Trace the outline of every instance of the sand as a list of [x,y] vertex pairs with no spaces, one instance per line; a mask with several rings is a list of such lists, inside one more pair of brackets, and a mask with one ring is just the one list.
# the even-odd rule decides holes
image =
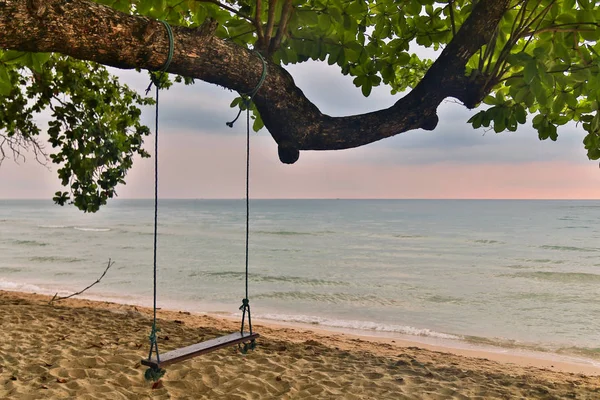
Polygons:
[[[3,335],[0,339],[0,399],[327,399],[600,399],[600,372],[592,367],[538,360],[538,364],[530,359],[466,350],[450,352],[419,347],[395,340],[369,339],[351,335],[255,323],[255,329],[261,333],[257,350],[242,356],[235,348],[224,349],[168,367],[160,388],[154,389],[143,377],[145,369],[140,363],[141,358],[147,356],[151,313],[149,309],[121,304],[72,299],[49,305],[47,296],[0,291],[0,325]],[[239,329],[238,323],[210,316],[160,310],[160,350],[167,351]],[[564,372],[579,370],[586,373]]]

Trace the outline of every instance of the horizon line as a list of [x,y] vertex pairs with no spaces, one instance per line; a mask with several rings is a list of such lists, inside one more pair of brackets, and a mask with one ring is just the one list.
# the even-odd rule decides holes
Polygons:
[[[577,201],[595,201],[600,200],[600,198],[543,198],[545,197],[535,198],[526,197],[520,198],[474,198],[447,197],[441,198],[431,198],[405,197],[401,198],[383,197],[315,197],[307,198],[267,197],[250,197],[250,200],[423,200],[427,201],[434,200],[458,200],[497,201],[501,200],[526,201],[535,201],[539,200],[550,201],[564,201],[568,200]],[[200,197],[159,197],[158,200],[245,200],[245,197],[208,197],[204,198]],[[52,201],[52,198],[40,197],[24,198],[0,197],[0,201],[8,201],[29,200]],[[112,201],[129,200],[154,200],[154,197],[135,197],[119,198],[109,199],[108,204]]]

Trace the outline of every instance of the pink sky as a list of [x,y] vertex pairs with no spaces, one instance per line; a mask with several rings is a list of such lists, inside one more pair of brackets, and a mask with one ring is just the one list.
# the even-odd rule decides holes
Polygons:
[[[600,172],[596,163],[545,162],[460,164],[451,162],[414,165],[388,165],[369,162],[370,156],[383,153],[380,149],[358,149],[345,152],[304,153],[296,165],[283,165],[276,159],[275,145],[264,135],[253,140],[252,161],[251,196],[257,198],[524,198],[600,199]],[[160,152],[160,196],[166,198],[241,198],[244,194],[244,137],[197,136],[192,138],[172,135],[169,141],[164,140]],[[54,173],[30,161],[20,166],[6,162],[0,169],[0,198],[51,198],[54,191],[59,190],[58,181]],[[139,160],[127,178],[127,184],[118,190],[119,198],[147,198],[152,196],[152,160]]]
[[[582,143],[583,129],[572,126],[559,130],[559,142],[540,142],[531,128],[525,127],[514,133],[495,134],[491,132],[475,131],[465,123],[472,113],[457,104],[445,103],[439,107],[440,124],[434,132],[413,131],[357,149],[334,152],[302,152],[299,161],[292,166],[279,163],[275,143],[265,130],[253,135],[251,196],[257,198],[525,198],[600,199],[600,170],[597,162],[587,161]],[[223,125],[236,113],[228,106],[235,94],[204,84],[172,89],[161,95],[160,194],[162,198],[241,198],[244,194],[245,137],[243,123],[238,123],[233,131]],[[299,68],[291,68],[296,82],[323,111],[333,115],[346,115],[389,106],[399,97],[389,96],[387,88],[376,88],[366,100],[347,78],[335,70],[314,63]],[[20,166],[7,159],[0,167],[0,198],[51,198],[54,192],[61,189],[55,172],[47,170],[30,159]],[[117,189],[120,198],[152,198],[153,160],[137,160],[127,179],[127,185]],[[141,91],[147,84],[147,76],[118,72],[133,86]],[[151,122],[152,108],[143,111],[147,122]],[[153,138],[148,138],[147,147],[151,149]]]

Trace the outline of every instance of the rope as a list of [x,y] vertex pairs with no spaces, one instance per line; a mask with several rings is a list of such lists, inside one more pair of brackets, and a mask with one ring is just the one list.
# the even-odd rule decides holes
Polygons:
[[[254,97],[259,90],[263,84],[266,78],[267,74],[267,65],[265,60],[261,54],[257,50],[255,52],[261,60],[263,65],[261,76],[258,83],[253,90],[247,93],[240,93],[240,95],[243,99],[243,103],[245,107],[249,110],[250,105]],[[232,128],[234,124],[238,119],[243,110],[241,106],[237,115],[231,122],[226,122],[226,125]]]
[[250,111],[248,106],[246,114],[247,114],[246,144],[246,224],[245,247],[245,299],[248,300],[248,295],[249,257],[249,179],[250,157]]
[[149,358],[150,360],[154,347],[156,351],[157,362],[160,362],[158,349],[157,336],[157,332],[160,330],[156,328],[157,312],[157,245],[158,213],[158,132],[159,110],[159,94],[160,84],[157,84],[155,98],[156,98],[155,115],[155,130],[154,153],[154,219],[153,242],[153,321],[151,333],[149,337],[151,345]]
[[[153,320],[151,332],[149,336],[150,344],[150,349],[148,358],[150,361],[153,351],[156,355],[157,363],[160,363],[160,357],[158,347],[157,334],[160,330],[157,326],[157,251],[158,207],[158,155],[159,111],[159,92],[161,85],[161,81],[169,66],[173,58],[174,46],[174,39],[172,30],[169,24],[165,21],[159,21],[164,25],[167,31],[169,40],[169,53],[166,61],[159,71],[160,75],[152,75],[151,82],[146,91],[147,95],[154,83],[155,87],[155,130],[154,153],[154,220],[153,243]],[[164,375],[164,370],[155,368],[152,368],[147,371],[146,377],[155,381]]]
[[[246,111],[246,183],[246,221],[245,244],[245,297],[242,301],[242,305],[238,308],[242,311],[242,316],[240,332],[243,335],[246,313],[248,316],[248,326],[250,334],[252,334],[252,328],[249,298],[249,213],[249,178],[250,162],[250,106],[253,98],[259,90],[266,79],[267,73],[267,65],[265,60],[259,52],[255,52],[259,57],[262,62],[263,66],[262,72],[259,81],[254,89],[248,93],[241,93],[243,100],[243,104]],[[237,121],[243,109],[241,106],[238,113],[233,121],[225,123],[230,127]]]
[[252,329],[250,313],[250,308],[248,296],[249,290],[248,291],[249,271],[249,178],[250,156],[250,147],[249,143],[250,133],[250,108],[248,105],[246,108],[247,121],[246,134],[246,182],[245,203],[246,207],[245,244],[245,297],[242,301],[242,304],[239,309],[242,310],[242,316],[240,332],[242,335],[244,332],[244,326],[246,313],[248,314],[249,328],[250,333],[252,333]]

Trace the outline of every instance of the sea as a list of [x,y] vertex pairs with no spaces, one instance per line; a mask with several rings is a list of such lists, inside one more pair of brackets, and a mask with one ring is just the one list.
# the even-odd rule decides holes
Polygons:
[[[600,364],[600,201],[525,200],[250,200],[248,291],[253,319],[288,324],[300,324],[322,329],[401,338],[458,346],[487,346],[498,351],[533,351]],[[114,263],[100,282],[85,292],[81,297],[147,306],[153,303],[153,200],[113,200],[96,214],[85,214],[71,207],[60,207],[47,200],[0,200],[0,289],[64,295],[81,290],[101,277],[110,259]],[[159,200],[157,250],[157,306],[163,308],[240,317],[239,307],[245,295],[245,200]]]

